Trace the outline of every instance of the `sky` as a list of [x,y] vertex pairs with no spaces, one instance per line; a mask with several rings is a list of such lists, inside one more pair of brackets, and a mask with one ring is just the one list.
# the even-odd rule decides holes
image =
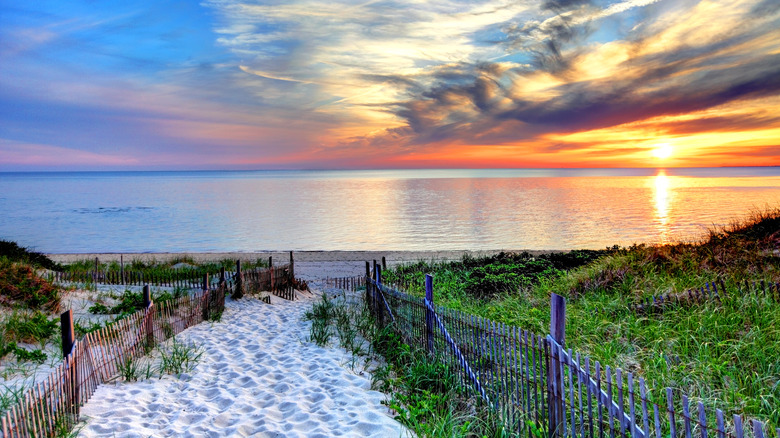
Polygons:
[[780,165],[780,0],[652,0],[326,1],[164,0],[118,1],[40,0],[24,2],[0,0],[0,171],[74,170],[444,168],[684,167]]

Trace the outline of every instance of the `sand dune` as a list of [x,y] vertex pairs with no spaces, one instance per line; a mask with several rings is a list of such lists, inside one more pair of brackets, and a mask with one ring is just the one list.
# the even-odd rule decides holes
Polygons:
[[100,387],[81,412],[88,420],[78,436],[85,437],[112,436],[124,437],[225,436],[292,437],[396,437],[409,435],[381,403],[385,395],[370,389],[370,377],[360,364],[351,370],[348,354],[342,349],[319,347],[308,341],[309,323],[300,320],[315,298],[309,298],[302,301],[265,304],[255,299],[229,300],[221,323],[202,323],[177,336],[177,341],[202,346],[205,353],[192,373],[129,383],[106,384]]

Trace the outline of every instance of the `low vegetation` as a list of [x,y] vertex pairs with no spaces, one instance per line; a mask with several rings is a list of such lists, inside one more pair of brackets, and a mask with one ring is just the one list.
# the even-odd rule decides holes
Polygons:
[[[89,308],[89,312],[95,314],[105,314],[125,316],[133,313],[144,308],[144,304],[143,293],[139,291],[135,292],[127,288],[121,295],[112,295],[111,298],[118,300],[117,304],[110,306],[110,307],[102,303],[96,303]],[[168,291],[164,291],[152,292],[151,299],[155,302],[161,302],[178,299],[189,294],[186,288],[176,287],[172,292]]]
[[4,240],[0,240],[0,258],[4,258],[9,261],[18,262],[40,268],[54,270],[59,270],[63,268],[53,261],[43,253],[37,252],[21,246],[14,242]]
[[326,346],[334,342],[352,354],[354,368],[356,362],[362,358],[368,363],[373,363],[372,371],[373,387],[388,394],[388,398],[384,403],[397,414],[396,419],[414,432],[416,436],[440,436],[444,437],[463,436],[496,437],[510,436],[506,426],[496,417],[491,409],[481,403],[481,399],[473,397],[458,387],[456,370],[433,357],[404,343],[391,328],[377,329],[369,312],[359,300],[348,300],[345,295],[331,297],[324,293],[321,298],[303,318],[311,321],[310,340],[321,346]]
[[[656,246],[640,245],[624,248],[534,256],[527,254],[504,254],[455,262],[417,263],[387,270],[384,283],[396,283],[418,296],[424,295],[423,275],[433,273],[435,300],[437,304],[524,328],[543,334],[549,330],[549,302],[551,292],[567,298],[566,345],[606,365],[616,366],[645,379],[652,390],[649,397],[663,404],[663,388],[672,387],[711,407],[768,421],[772,428],[780,425],[780,295],[765,293],[760,285],[780,282],[780,209],[752,214],[746,221],[710,231],[701,242]],[[700,287],[721,279],[727,288],[718,299],[684,301],[655,312],[632,311],[632,305],[660,294],[684,295],[688,289]]]
[[[43,363],[48,357],[43,351],[43,347],[54,335],[58,326],[57,318],[49,318],[48,314],[56,312],[60,310],[61,289],[39,275],[39,269],[54,269],[59,267],[43,254],[26,249],[13,242],[0,240],[0,304],[3,308],[0,314],[0,360],[11,354],[19,361],[25,362]],[[23,348],[20,344],[36,345],[41,348]]]
[[35,266],[5,257],[0,257],[0,305],[8,307],[21,307],[35,310],[39,309],[54,313],[60,309],[61,289],[38,274]]
[[180,343],[174,336],[168,343],[157,346],[156,353],[151,356],[146,356],[139,358],[126,357],[118,364],[119,373],[118,377],[128,382],[134,382],[140,379],[149,379],[155,377],[161,378],[165,375],[178,375],[192,371],[199,362],[204,350],[193,343]]
[[[162,277],[175,270],[183,272],[218,272],[222,267],[231,272],[236,269],[236,261],[232,259],[225,259],[214,262],[201,263],[188,256],[181,256],[161,261],[153,258],[148,260],[134,259],[122,265],[119,261],[102,262],[98,261],[97,269],[101,272],[117,273],[122,270],[140,273],[153,277],[157,276]],[[95,259],[83,259],[61,267],[65,272],[91,272],[95,270]],[[268,259],[258,259],[253,262],[242,261],[242,269],[264,268],[268,266]]]

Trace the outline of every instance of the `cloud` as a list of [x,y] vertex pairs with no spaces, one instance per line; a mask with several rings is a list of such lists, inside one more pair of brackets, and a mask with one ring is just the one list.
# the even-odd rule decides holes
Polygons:
[[[414,133],[411,142],[441,141],[447,139],[476,144],[498,141],[508,142],[532,139],[547,132],[573,132],[620,125],[656,117],[689,113],[746,100],[753,100],[780,95],[780,57],[773,42],[780,38],[775,16],[754,19],[746,26],[751,11],[747,4],[736,10],[704,2],[690,8],[672,23],[661,23],[669,17],[659,14],[656,24],[643,26],[646,32],[628,39],[599,45],[591,44],[564,53],[557,44],[544,43],[550,39],[566,42],[588,37],[586,32],[579,32],[568,24],[575,20],[567,14],[558,25],[552,20],[524,24],[524,35],[545,34],[536,40],[541,44],[547,44],[547,55],[530,70],[520,68],[498,69],[484,63],[465,63],[429,71],[429,87],[419,90],[419,84],[427,82],[418,78],[409,90],[410,99],[396,104],[395,114],[404,119]],[[537,92],[523,92],[524,85],[544,76],[544,72],[564,77],[560,82]],[[593,16],[602,16],[603,12],[594,11],[588,2],[555,2],[556,11],[568,5]],[[776,118],[743,116],[744,128],[778,124]],[[592,78],[583,70],[591,58],[607,61],[599,67],[607,71]],[[676,126],[680,130],[708,129],[707,122],[689,122]],[[723,25],[717,33],[703,26],[708,20]],[[621,56],[606,57],[598,54],[607,50],[619,52]],[[682,41],[673,41],[672,37],[687,31],[689,35]],[[721,18],[727,11],[732,18],[736,12],[743,15],[730,21]],[[616,8],[613,4],[612,11],[624,11],[626,7]],[[737,128],[741,121],[734,120],[733,127]],[[507,124],[512,119],[522,124]]]
[[608,164],[609,154],[637,162],[653,141],[679,141],[697,155],[713,152],[692,141],[716,132],[731,142],[767,145],[780,121],[767,102],[780,96],[780,16],[776,1],[652,0],[507,0],[419,2],[415,0],[357,1],[294,0],[285,2],[206,0],[200,4],[164,0],[112,8],[102,4],[53,7],[43,3],[3,11],[9,17],[0,34],[0,137],[23,144],[43,145],[96,154],[95,164],[108,155],[175,163],[184,155],[193,162],[205,160],[280,166],[396,163],[435,162],[436,155],[457,154],[479,162],[546,163],[595,157]]
[[43,144],[36,144],[26,143],[0,138],[0,169],[39,168],[75,168],[95,165],[118,168],[125,167],[131,167],[140,163],[135,157],[117,154],[104,154]]

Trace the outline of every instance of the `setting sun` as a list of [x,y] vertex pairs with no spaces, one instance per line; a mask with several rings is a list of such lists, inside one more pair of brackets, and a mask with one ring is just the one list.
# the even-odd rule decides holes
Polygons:
[[652,150],[652,155],[659,159],[665,159],[670,157],[673,153],[673,149],[671,145],[667,144],[660,144]]

